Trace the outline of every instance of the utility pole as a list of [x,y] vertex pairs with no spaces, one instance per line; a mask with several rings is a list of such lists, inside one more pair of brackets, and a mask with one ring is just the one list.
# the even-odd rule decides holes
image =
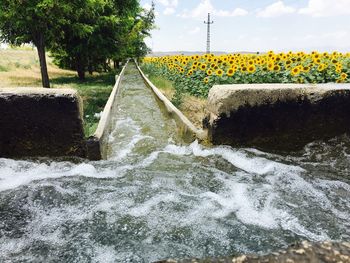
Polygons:
[[210,25],[214,23],[214,21],[211,21],[210,18],[210,13],[208,13],[208,21],[204,21],[204,24],[207,24],[207,44],[206,53],[209,54],[210,52]]

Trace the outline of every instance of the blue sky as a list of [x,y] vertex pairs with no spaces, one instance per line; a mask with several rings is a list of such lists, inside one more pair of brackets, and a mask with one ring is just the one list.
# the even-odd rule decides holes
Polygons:
[[[212,15],[214,22],[212,26],[212,37],[211,50],[231,52],[238,51],[261,51],[274,50],[278,51],[299,50],[309,51],[314,50],[327,51],[336,50],[350,53],[350,0],[224,0],[154,0],[156,7],[156,23],[158,28],[152,32],[152,38],[147,40],[148,45],[155,51],[205,51],[206,45],[206,27],[203,23],[209,11]],[[148,9],[152,0],[141,0],[141,5]]]

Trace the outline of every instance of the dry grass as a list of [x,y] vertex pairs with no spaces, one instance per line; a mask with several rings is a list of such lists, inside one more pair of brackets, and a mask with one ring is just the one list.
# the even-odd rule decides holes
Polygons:
[[[26,50],[16,49],[9,49],[1,50],[0,48],[0,87],[16,87],[20,86],[41,87],[41,78],[39,61],[38,56],[35,50],[25,49]],[[65,70],[60,69],[53,64],[51,58],[47,56],[48,66],[48,70],[50,78],[67,77],[75,75],[75,72],[71,71]]]
[[202,121],[206,115],[206,105],[207,101],[205,99],[192,96],[189,95],[185,95],[183,101],[183,102],[180,107],[180,109],[184,114],[197,128],[201,128],[202,126]]
[[[202,121],[206,114],[206,99],[198,98],[187,94],[183,96],[183,101],[179,108],[188,119],[198,128],[202,128]],[[153,84],[160,89],[163,94],[171,101],[175,92],[172,82],[165,79],[160,76],[156,76],[150,75],[149,77]]]

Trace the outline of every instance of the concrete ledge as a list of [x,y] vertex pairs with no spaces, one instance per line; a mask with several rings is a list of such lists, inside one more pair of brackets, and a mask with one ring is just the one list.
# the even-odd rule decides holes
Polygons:
[[191,142],[197,138],[201,141],[206,140],[207,136],[206,130],[199,129],[178,109],[172,104],[154,84],[148,79],[140,68],[136,62],[136,64],[138,69],[144,81],[152,90],[156,96],[163,104],[171,117],[173,117],[179,126],[181,135],[186,141]]
[[250,146],[264,149],[289,150],[298,150],[311,141],[326,139],[346,133],[350,134],[350,84],[322,84],[318,85],[296,84],[248,84],[246,85],[223,85],[215,86],[210,90],[208,100],[208,108],[209,114],[204,122],[208,132],[209,140],[214,144],[225,144],[233,146]]
[[256,256],[258,255],[246,255],[217,258],[176,260],[169,260],[159,261],[156,263],[219,263],[217,262],[226,263],[259,263],[263,262],[278,263],[303,263],[320,262],[329,263],[350,262],[350,242],[332,242],[312,243],[307,241],[303,241],[294,244],[283,250],[266,255]]
[[60,156],[74,156],[85,157],[86,153],[86,147],[84,139],[82,112],[82,103],[80,98],[75,90],[67,89],[22,88],[0,88],[0,157],[15,158],[42,156],[47,156],[51,157]]
[[105,106],[99,122],[96,130],[93,136],[89,137],[87,141],[87,155],[88,159],[93,160],[99,160],[107,158],[108,146],[108,137],[111,131],[111,125],[110,121],[111,117],[111,113],[114,106],[116,96],[119,90],[120,83],[126,67],[128,63],[128,61],[124,66],[120,74],[116,76],[116,82]]

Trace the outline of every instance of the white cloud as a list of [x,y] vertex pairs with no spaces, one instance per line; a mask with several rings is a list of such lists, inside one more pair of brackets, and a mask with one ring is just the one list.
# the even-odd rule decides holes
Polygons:
[[157,2],[166,7],[177,7],[178,3],[178,0],[157,0]]
[[196,18],[206,18],[207,14],[210,13],[214,16],[224,17],[228,17],[243,16],[247,15],[249,13],[245,9],[239,8],[234,9],[233,11],[222,10],[214,9],[216,8],[212,5],[211,0],[202,0],[197,7],[190,11],[188,10],[184,10],[182,14],[178,16],[189,18],[187,17]]
[[231,16],[243,16],[248,15],[248,11],[244,9],[240,8],[236,8],[231,14]]
[[350,13],[350,0],[309,0],[308,5],[308,6],[299,10],[298,13],[303,14],[310,15],[314,17],[325,17],[332,16],[345,15],[349,15]]
[[216,16],[225,17],[229,17],[246,16],[248,13],[249,12],[244,9],[240,8],[237,8],[232,11],[217,10],[213,10],[213,14]]
[[326,40],[330,40],[334,43],[339,44],[343,41],[349,42],[350,38],[350,36],[348,32],[346,31],[336,31],[334,32],[321,34],[313,35],[307,35],[303,38],[308,41],[315,41],[316,43],[321,41],[323,42]]
[[200,32],[200,27],[196,27],[193,29],[188,31],[188,34],[193,35],[194,35]]
[[176,8],[178,5],[178,0],[157,0],[157,2],[165,7],[164,11],[163,12],[164,15],[170,15],[175,13],[176,12]]
[[210,0],[204,0],[200,2],[199,5],[192,10],[191,11],[185,10],[182,15],[182,17],[188,17],[201,18],[206,17],[207,13],[212,13],[214,9],[213,5],[211,4]]
[[152,6],[148,3],[146,3],[142,6],[143,8],[144,9],[148,11],[151,10]]
[[274,3],[257,12],[257,16],[260,17],[267,18],[274,17],[278,17],[287,14],[291,14],[296,12],[296,9],[292,7],[288,6],[285,5],[283,1],[278,1]]
[[171,2],[171,6],[177,7],[178,3],[178,0],[172,0]]
[[167,7],[163,12],[164,15],[170,15],[175,13],[175,9],[171,7]]

